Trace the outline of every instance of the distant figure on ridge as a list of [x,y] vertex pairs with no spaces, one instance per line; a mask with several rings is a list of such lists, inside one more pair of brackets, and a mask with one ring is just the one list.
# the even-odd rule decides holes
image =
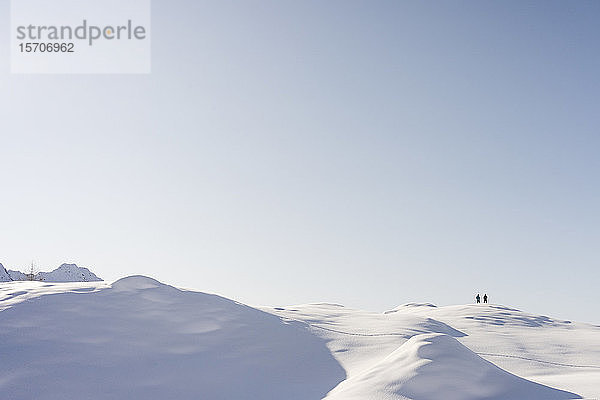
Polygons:
[[476,297],[476,302],[479,304],[481,300],[481,299],[479,294],[477,294]]
[[487,294],[484,294],[483,298],[483,302],[486,303],[488,302],[488,298]]

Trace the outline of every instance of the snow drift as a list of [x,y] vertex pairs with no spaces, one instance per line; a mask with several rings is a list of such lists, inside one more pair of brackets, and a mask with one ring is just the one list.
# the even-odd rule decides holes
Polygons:
[[[14,400],[27,399],[59,400],[82,399],[228,399],[320,399],[345,377],[344,371],[331,355],[323,341],[310,333],[304,324],[282,322],[278,317],[215,295],[180,290],[146,277],[134,276],[117,281],[111,287],[95,291],[93,286],[83,286],[79,292],[46,295],[15,304],[0,313],[0,391],[2,398]],[[4,284],[13,298],[47,284],[40,282],[13,282]],[[51,288],[66,285],[73,291],[72,284],[51,284]]]
[[453,337],[443,334],[434,333],[415,335],[387,357],[365,372],[343,383],[327,397],[327,400],[399,399],[424,400],[440,398],[441,393],[446,400],[472,400],[476,399],[501,400],[515,399],[544,400],[576,399],[580,396],[529,381],[509,373],[482,358],[461,344]]

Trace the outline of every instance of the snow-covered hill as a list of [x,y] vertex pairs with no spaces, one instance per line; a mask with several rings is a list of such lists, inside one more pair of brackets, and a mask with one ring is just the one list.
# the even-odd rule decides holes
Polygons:
[[278,317],[215,295],[179,290],[145,277],[135,276],[122,279],[109,286],[104,283],[73,283],[9,282],[0,285],[0,307],[10,307],[0,312],[0,398],[13,400],[144,399],[150,400],[185,399],[229,400],[234,399],[286,399],[297,400],[320,399],[345,377],[344,371],[329,352],[324,341],[311,333],[304,324],[284,322]]
[[0,397],[14,400],[27,399],[51,400],[137,398],[152,399],[237,399],[260,400],[278,399],[377,400],[501,400],[600,399],[600,327],[534,315],[498,305],[475,305],[436,307],[430,304],[407,304],[385,313],[368,312],[325,303],[285,307],[254,308],[214,295],[180,290],[145,277],[137,276],[122,279],[112,284],[101,282],[50,283],[46,282],[7,282],[0,285]]

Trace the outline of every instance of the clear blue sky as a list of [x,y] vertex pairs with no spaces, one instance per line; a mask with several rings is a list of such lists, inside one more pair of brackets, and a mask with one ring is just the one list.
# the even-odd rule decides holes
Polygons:
[[23,267],[35,260],[45,270],[67,261],[87,266],[108,281],[139,272],[169,283],[224,295],[247,303],[275,305],[326,300],[371,310],[384,310],[409,301],[428,301],[440,304],[467,303],[478,292],[488,292],[492,301],[559,317],[599,323],[600,241],[600,1],[210,1],[154,1],[153,6],[153,58],[151,75],[10,75],[9,68],[8,2],[1,2],[0,70],[0,260],[7,268]]

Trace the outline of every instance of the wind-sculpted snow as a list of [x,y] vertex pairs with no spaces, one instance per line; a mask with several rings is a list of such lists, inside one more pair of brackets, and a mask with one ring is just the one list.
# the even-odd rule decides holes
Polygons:
[[154,279],[139,275],[131,276],[114,282],[111,286],[113,290],[118,292],[125,291],[136,291],[140,290],[149,289],[161,288],[163,291],[172,289],[173,290],[178,290],[170,286],[165,285]]
[[407,340],[416,335],[426,333],[441,333],[456,337],[463,337],[464,333],[443,322],[427,317],[399,313],[392,315],[362,311],[329,304],[322,303],[316,304],[301,305],[285,308],[264,309],[293,321],[300,321],[309,325],[315,334],[327,340],[329,348],[343,366],[350,377],[357,373],[362,371],[384,358]]
[[405,303],[392,310],[384,312],[386,313],[384,314],[390,314],[399,311],[401,311],[407,308],[422,308],[420,307],[436,308],[435,304],[429,303]]
[[[587,399],[600,399],[600,338],[600,328],[592,325],[560,320],[527,313],[506,306],[484,304],[436,307],[428,303],[408,303],[384,313],[370,312],[322,304],[299,305],[264,309],[291,320],[301,321],[309,325],[315,334],[327,340],[327,346],[346,371],[349,378],[330,394],[336,399],[346,399],[339,391],[343,387],[352,387],[353,393],[361,393],[363,399],[390,399],[407,400],[400,393],[388,392],[385,396],[369,391],[375,380],[364,380],[364,373],[376,367],[413,337],[430,334],[442,335],[453,338],[484,359],[521,378],[572,393],[575,399],[579,394]],[[447,374],[425,374],[421,380],[441,390],[438,394],[421,399],[448,399],[448,391],[436,386]],[[379,384],[392,387],[405,378],[389,373],[386,383],[382,379]],[[478,397],[474,395],[472,399],[516,400],[513,396],[497,394],[501,397],[487,397],[483,394]],[[456,362],[456,373],[464,373],[462,364]],[[394,360],[394,365],[401,369],[400,360]],[[508,385],[515,380],[502,381]],[[528,400],[526,396],[517,400]],[[448,371],[448,377],[454,376]]]
[[341,384],[328,396],[326,400],[361,400],[365,399],[390,400],[398,399],[415,400],[426,400],[442,398],[446,400],[473,400],[477,399],[500,400],[524,399],[531,400],[557,400],[582,398],[575,394],[531,382],[507,372],[480,357],[451,337],[443,334],[422,334],[414,336],[381,361],[362,373]]
[[[13,400],[130,399],[296,399],[300,400],[319,399],[346,377],[345,373],[328,350],[323,340],[311,334],[304,324],[284,322],[275,316],[215,295],[179,290],[149,278],[137,276],[119,280],[109,288],[88,292],[71,292],[45,295],[12,305],[0,313],[0,398]],[[9,283],[12,293],[18,293],[19,285],[26,291],[44,284],[32,282]]]
[[574,392],[591,399],[600,399],[600,328],[593,325],[532,314],[509,307],[498,305],[471,304],[466,305],[441,307],[429,310],[405,310],[404,312],[417,316],[433,318],[451,325],[467,335],[459,340],[470,349],[497,365],[517,375],[540,383]]

